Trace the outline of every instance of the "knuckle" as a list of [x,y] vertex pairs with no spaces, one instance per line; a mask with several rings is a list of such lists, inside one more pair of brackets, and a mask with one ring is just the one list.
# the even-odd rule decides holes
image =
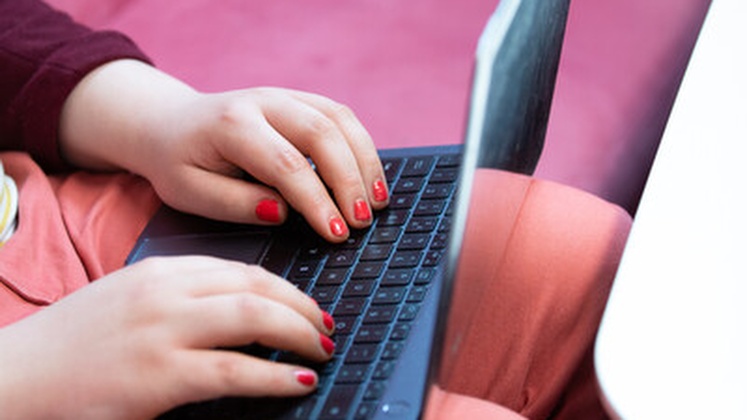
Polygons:
[[218,128],[218,132],[235,133],[243,133],[247,127],[253,127],[256,123],[253,117],[256,104],[243,95],[228,96],[218,104],[216,113],[215,122]]
[[351,108],[344,104],[334,101],[332,101],[330,105],[330,111],[332,115],[336,118],[342,120],[346,120],[355,119],[355,115]]
[[246,113],[246,105],[245,101],[240,100],[237,98],[227,98],[221,105],[218,110],[218,121],[229,126],[234,126],[240,124],[243,120]]
[[275,160],[276,164],[276,169],[280,176],[290,175],[298,173],[302,171],[310,169],[310,165],[304,156],[295,149],[289,146],[282,146],[278,152]]
[[220,388],[227,390],[234,390],[242,388],[245,381],[245,377],[244,373],[243,364],[240,359],[232,357],[221,357],[216,360],[213,365],[213,370],[216,378],[219,384]]
[[314,118],[311,118],[306,129],[308,138],[315,143],[335,138],[338,130],[337,127],[333,121],[323,116],[319,116]]
[[358,173],[349,170],[342,172],[339,176],[335,181],[337,188],[343,191],[354,191],[360,188],[361,184],[361,181]]

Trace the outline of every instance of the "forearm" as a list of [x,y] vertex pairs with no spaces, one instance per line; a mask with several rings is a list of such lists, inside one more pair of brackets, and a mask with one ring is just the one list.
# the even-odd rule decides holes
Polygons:
[[172,77],[146,64],[133,60],[118,60],[101,66],[89,74],[77,85],[64,104],[60,120],[60,147],[63,158],[72,165],[93,170],[127,170],[141,174],[146,157],[152,157],[151,140],[158,135],[156,131],[174,129],[176,121],[164,121],[161,115],[178,115],[176,108],[190,102],[197,94],[192,88]]

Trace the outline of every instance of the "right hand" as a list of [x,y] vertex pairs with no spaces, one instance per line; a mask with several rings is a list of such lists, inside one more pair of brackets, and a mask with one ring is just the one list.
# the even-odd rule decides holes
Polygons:
[[284,280],[258,267],[206,257],[170,257],[148,259],[113,273],[70,295],[53,305],[0,331],[0,413],[11,418],[150,418],[184,403],[226,396],[300,396],[313,391],[318,380],[314,371],[304,367],[276,363],[220,348],[256,343],[293,352],[311,360],[322,362],[330,359],[334,346],[329,338],[333,323],[329,315],[320,310],[314,301]]

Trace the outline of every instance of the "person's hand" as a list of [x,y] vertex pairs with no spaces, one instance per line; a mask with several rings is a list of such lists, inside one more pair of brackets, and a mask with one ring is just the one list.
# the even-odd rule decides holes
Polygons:
[[[88,75],[70,95],[63,111],[61,123],[61,146],[66,159],[79,166],[97,169],[125,168],[149,179],[164,202],[180,210],[216,219],[244,223],[276,224],[285,220],[289,205],[300,212],[317,232],[330,241],[339,242],[348,237],[348,227],[363,228],[372,222],[372,211],[387,206],[389,195],[382,167],[370,136],[349,109],[323,96],[296,91],[273,88],[259,88],[212,94],[201,94],[169,76],[141,63],[124,60],[105,65]],[[245,172],[260,182],[250,182],[241,177]],[[315,164],[316,172],[307,158]]]
[[252,357],[225,348],[253,343],[294,352],[313,361],[327,361],[335,348],[328,336],[334,327],[331,317],[320,310],[313,300],[285,281],[259,267],[205,257],[173,257],[145,260],[101,279],[31,316],[0,330],[0,412],[4,418],[149,418],[184,403],[224,396],[299,396],[314,391],[318,378],[313,370]]

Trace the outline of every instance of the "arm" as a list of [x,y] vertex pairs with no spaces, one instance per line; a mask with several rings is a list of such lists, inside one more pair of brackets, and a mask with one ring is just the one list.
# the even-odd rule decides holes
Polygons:
[[68,95],[86,74],[104,63],[114,60],[128,58],[148,61],[147,57],[128,39],[121,34],[108,31],[92,31],[75,23],[66,15],[52,9],[38,0],[0,0],[0,148],[22,150],[29,152],[39,164],[51,170],[58,170],[67,167],[59,154],[57,136],[61,109]]

